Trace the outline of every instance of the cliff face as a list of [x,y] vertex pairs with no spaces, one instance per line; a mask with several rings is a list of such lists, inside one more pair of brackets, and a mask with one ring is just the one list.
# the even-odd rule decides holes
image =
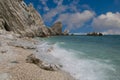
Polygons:
[[[13,31],[15,33],[21,34],[23,36],[27,36],[31,37],[38,36],[46,37],[44,36],[54,35],[52,34],[56,35],[57,33],[54,27],[52,30],[51,28],[47,28],[44,24],[44,22],[43,22],[41,17],[37,11],[33,8],[32,4],[31,4],[27,6],[24,2],[23,0],[0,0],[0,29],[3,29],[7,31]],[[60,31],[61,33],[61,30]]]

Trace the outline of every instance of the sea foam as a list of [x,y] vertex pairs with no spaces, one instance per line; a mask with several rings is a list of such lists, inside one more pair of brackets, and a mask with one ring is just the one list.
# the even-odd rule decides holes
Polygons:
[[[50,45],[47,44],[49,43],[42,43],[44,44],[40,44],[38,48],[39,48],[40,52],[43,53],[41,58],[42,58],[47,61],[53,63],[51,62],[56,63],[63,65],[63,68],[62,69],[68,72],[74,77],[75,77],[76,80],[111,80],[109,79],[112,74],[111,72],[115,73],[113,72],[115,72],[114,66],[109,64],[105,63],[102,61],[96,59],[92,59],[82,58],[83,57],[79,58],[77,58],[76,55],[75,57],[76,51],[68,49],[66,49],[59,47],[59,43]],[[51,51],[48,54],[47,50],[51,47],[53,47]],[[80,56],[81,55],[85,54],[83,52],[79,52]],[[39,57],[42,55],[38,54]]]

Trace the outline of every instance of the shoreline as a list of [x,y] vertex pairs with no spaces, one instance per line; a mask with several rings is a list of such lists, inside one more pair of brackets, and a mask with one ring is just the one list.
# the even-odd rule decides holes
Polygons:
[[[35,54],[37,53],[35,52],[41,53],[39,52],[38,52],[37,47],[36,45],[40,42],[36,40],[31,38],[22,38],[17,34],[16,34],[9,32],[4,31],[0,31],[0,40],[1,38],[0,45],[0,80],[20,80],[18,79],[25,80],[75,80],[70,74],[60,69],[60,70],[53,71],[45,70],[32,63],[26,63],[26,59],[30,54],[34,54],[37,57]],[[46,58],[48,57],[46,56],[45,56]],[[44,60],[43,62],[45,62]]]

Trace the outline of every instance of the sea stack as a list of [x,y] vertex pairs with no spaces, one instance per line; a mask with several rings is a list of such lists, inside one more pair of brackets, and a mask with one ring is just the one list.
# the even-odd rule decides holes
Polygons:
[[55,35],[62,35],[62,23],[61,22],[57,22],[54,24],[53,25],[51,28],[53,31],[54,33],[55,31]]

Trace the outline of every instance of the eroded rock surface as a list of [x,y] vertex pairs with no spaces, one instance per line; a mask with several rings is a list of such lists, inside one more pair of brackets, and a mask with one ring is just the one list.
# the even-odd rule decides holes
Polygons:
[[42,69],[50,71],[55,71],[60,69],[58,66],[58,65],[46,63],[35,57],[35,55],[31,54],[27,57],[26,61],[27,63],[31,63],[36,65],[40,67]]
[[13,31],[13,32],[21,34],[23,36],[30,36],[28,37],[39,36],[47,35],[50,33],[46,33],[49,31],[48,30],[44,24],[40,15],[34,8],[32,4],[31,4],[27,6],[24,2],[23,0],[0,0],[0,29],[3,29],[7,31]]
[[43,21],[41,16],[35,9],[32,4],[26,5],[24,1],[22,0],[0,0],[0,29],[2,29],[8,31],[13,31],[15,33],[19,34],[23,36],[32,37],[38,36],[43,37],[54,35],[61,35],[62,33],[62,24],[61,22],[57,22],[50,28],[46,27]]
[[[41,59],[42,55],[39,59],[39,57],[35,55],[30,55],[32,54],[36,54],[36,49],[26,48],[22,48],[25,47],[31,47],[29,46],[32,44],[33,46],[37,46],[35,45],[38,44],[39,41],[36,40],[28,37],[21,38],[21,37],[19,38],[18,34],[13,34],[13,32],[9,32],[0,30],[0,80],[74,80],[70,75],[60,69],[58,69],[58,66],[54,64],[52,64]],[[28,59],[28,63],[26,63],[26,59]],[[49,60],[50,62],[53,57],[52,57]],[[30,44],[30,45],[26,45],[24,44]],[[41,50],[40,48],[40,52],[43,52]],[[43,56],[46,57],[47,59],[47,56]],[[38,53],[40,54],[42,53]]]

